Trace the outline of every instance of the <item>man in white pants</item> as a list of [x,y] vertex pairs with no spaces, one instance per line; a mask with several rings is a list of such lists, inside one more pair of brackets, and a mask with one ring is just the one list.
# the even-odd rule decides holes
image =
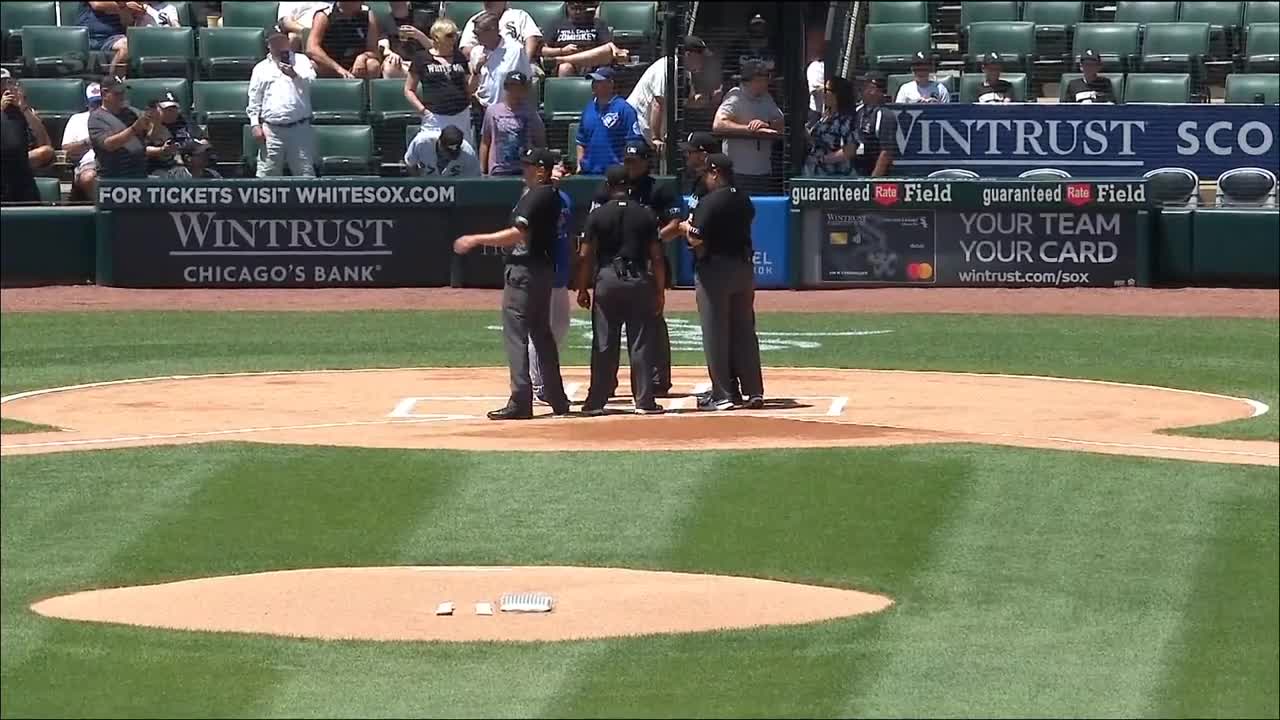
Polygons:
[[306,55],[292,50],[287,34],[273,30],[268,39],[269,55],[255,66],[249,85],[247,113],[253,135],[259,146],[256,176],[260,178],[280,176],[285,162],[293,177],[314,177],[315,139],[311,121],[312,111],[310,95],[311,83],[316,77],[314,66]]
[[[555,277],[551,293],[549,317],[553,336],[558,349],[562,354],[570,325],[570,298],[568,288],[570,269],[570,226],[572,219],[571,197],[564,191],[559,189],[561,204],[561,212],[556,244],[553,253],[555,265]],[[530,369],[530,377],[535,400],[544,402],[542,372],[532,341],[529,345]]]

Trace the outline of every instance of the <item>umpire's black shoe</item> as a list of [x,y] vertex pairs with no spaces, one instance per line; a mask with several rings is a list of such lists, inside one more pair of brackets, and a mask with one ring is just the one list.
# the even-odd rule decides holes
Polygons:
[[754,395],[747,399],[745,406],[747,409],[756,410],[763,409],[764,405],[764,398],[758,395]]
[[509,405],[498,410],[490,411],[486,416],[491,420],[520,420],[531,419],[533,415],[531,410],[519,408],[513,405]]
[[698,398],[697,407],[699,411],[722,411],[734,409],[735,403],[733,400],[716,400],[709,395]]

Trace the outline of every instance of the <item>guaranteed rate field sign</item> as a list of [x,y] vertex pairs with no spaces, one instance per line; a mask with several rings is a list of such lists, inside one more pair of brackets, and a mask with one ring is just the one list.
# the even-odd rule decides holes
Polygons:
[[797,216],[803,258],[802,281],[805,287],[884,285],[1026,287],[1115,287],[1147,284],[1149,268],[1145,184],[1141,181],[988,182],[984,181],[798,181],[792,187],[792,207]]

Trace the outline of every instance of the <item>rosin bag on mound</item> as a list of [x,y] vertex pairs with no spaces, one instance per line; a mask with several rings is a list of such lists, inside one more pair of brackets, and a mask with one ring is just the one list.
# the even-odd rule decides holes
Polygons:
[[499,608],[501,612],[532,613],[544,613],[553,611],[554,599],[547,593],[527,592],[525,593],[505,593],[500,597]]

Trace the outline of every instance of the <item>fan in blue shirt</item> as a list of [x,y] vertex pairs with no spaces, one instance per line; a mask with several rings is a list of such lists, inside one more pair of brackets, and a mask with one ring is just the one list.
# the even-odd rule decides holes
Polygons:
[[633,140],[642,140],[639,130],[636,112],[625,99],[615,94],[612,68],[603,67],[590,74],[594,98],[583,111],[576,137],[579,173],[591,175],[602,175],[609,167],[622,163],[626,145]]
[[553,252],[553,258],[555,266],[555,279],[553,287],[557,289],[567,288],[570,271],[570,229],[572,222],[572,202],[570,196],[562,189],[559,193],[562,205],[558,227],[557,242]]

